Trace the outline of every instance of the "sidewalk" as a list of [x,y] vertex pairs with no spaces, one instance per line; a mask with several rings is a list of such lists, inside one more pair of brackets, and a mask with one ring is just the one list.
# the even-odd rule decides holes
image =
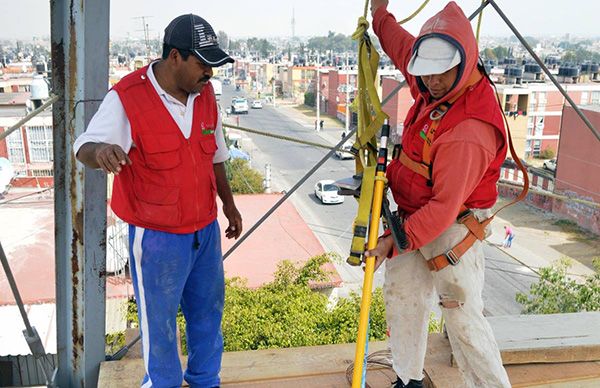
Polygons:
[[[560,218],[529,206],[521,202],[502,211],[492,223],[493,234],[487,240],[491,246],[496,247],[523,264],[532,268],[536,271],[541,267],[547,267],[563,258],[569,258],[572,263],[569,273],[576,275],[587,275],[594,274],[593,259],[600,257],[600,237],[589,234],[575,232],[555,224]],[[329,116],[320,116],[325,122],[324,131],[320,131],[316,134],[331,144],[338,144],[344,129],[343,123]],[[284,114],[307,127],[314,124],[315,112],[303,106],[277,107]],[[503,248],[504,230],[504,225],[510,225],[516,234],[511,248]],[[508,201],[501,197],[495,207],[497,209]]]
[[[566,230],[555,224],[560,218],[529,206],[523,203],[519,203],[502,211],[492,223],[493,234],[486,240],[492,245],[526,265],[536,270],[541,267],[546,267],[551,265],[562,258],[569,258],[572,263],[569,273],[576,275],[588,275],[594,273],[592,261],[595,257],[600,257],[600,238],[593,235]],[[502,247],[505,225],[510,225],[515,232],[515,237],[510,248]],[[507,203],[506,199],[500,197],[495,209]]]

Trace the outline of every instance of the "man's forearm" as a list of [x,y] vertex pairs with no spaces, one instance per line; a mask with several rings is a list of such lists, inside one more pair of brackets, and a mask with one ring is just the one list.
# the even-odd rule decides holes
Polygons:
[[213,165],[216,181],[217,188],[217,192],[220,198],[224,205],[229,205],[234,203],[233,195],[227,179],[224,163],[215,163]]

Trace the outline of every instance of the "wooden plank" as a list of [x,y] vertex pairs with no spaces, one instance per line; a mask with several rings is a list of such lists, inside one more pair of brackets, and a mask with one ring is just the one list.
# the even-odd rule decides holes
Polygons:
[[580,361],[600,361],[600,329],[600,311],[567,314],[505,316],[491,317],[487,318],[492,328],[502,355],[503,363],[506,365],[515,364],[569,362]]
[[[241,352],[231,352],[225,353],[223,358],[222,377],[224,383],[277,379],[301,376],[308,376],[343,372],[354,360],[355,344],[339,344],[331,345],[282,349],[270,349]],[[369,353],[387,349],[387,344],[384,340],[380,342],[373,342],[369,344]]]
[[[323,375],[344,373],[349,365],[353,363],[355,344],[323,345],[322,346],[235,352],[228,352],[223,355],[221,375],[223,384],[259,382],[263,384],[270,381],[276,381],[297,378],[295,377],[310,378]],[[125,359],[118,361],[101,362],[98,387],[104,387],[125,388],[139,385],[144,374],[143,359]],[[387,345],[385,341],[369,343],[369,353],[387,349]],[[187,357],[181,357],[182,369],[186,366]]]
[[[595,362],[553,363],[544,363],[521,365],[507,365],[506,369],[513,387],[559,387],[563,388],[582,387],[600,387],[600,362]],[[450,361],[451,355],[451,350],[449,342],[442,334],[431,334],[429,340],[425,363],[425,374],[432,388],[453,388],[466,387],[457,367],[451,365]]]

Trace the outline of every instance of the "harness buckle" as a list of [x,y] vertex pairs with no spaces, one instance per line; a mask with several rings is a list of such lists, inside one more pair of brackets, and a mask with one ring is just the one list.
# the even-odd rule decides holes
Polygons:
[[462,224],[467,220],[465,219],[471,218],[469,217],[474,217],[474,213],[469,209],[466,210],[458,215],[457,219],[457,223]]
[[445,254],[445,256],[449,263],[453,266],[457,265],[460,259],[452,249],[449,249]]

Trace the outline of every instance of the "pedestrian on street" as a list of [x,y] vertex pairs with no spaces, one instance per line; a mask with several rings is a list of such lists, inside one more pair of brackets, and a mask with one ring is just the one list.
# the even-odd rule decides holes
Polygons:
[[514,236],[515,236],[514,231],[509,225],[505,225],[504,227],[505,231],[505,238],[503,243],[503,247],[507,247],[505,248],[511,247]]
[[502,114],[489,80],[478,60],[478,48],[470,23],[456,3],[452,2],[425,23],[416,38],[399,25],[393,15],[387,11],[388,0],[372,0],[373,28],[384,50],[405,77],[415,101],[405,119],[401,146],[395,146],[394,158],[387,169],[387,179],[403,223],[400,232],[400,247],[395,247],[391,236],[384,233],[375,249],[365,252],[365,256],[376,256],[376,267],[387,257],[384,288],[389,337],[394,369],[399,378],[393,387],[422,387],[430,312],[435,298],[441,307],[454,357],[467,385],[471,387],[511,387],[491,328],[484,316],[482,294],[484,271],[483,239],[489,232],[489,227],[479,222],[491,216],[490,208],[496,203],[500,167],[506,155],[507,143]]
[[320,120],[319,125],[320,125],[320,129],[322,132],[324,125],[324,120]]
[[[175,18],[165,29],[162,58],[124,77],[108,93],[83,134],[75,142],[74,151],[78,159],[86,165],[115,175],[111,206],[116,215],[129,224],[130,268],[137,303],[145,371],[142,387],[180,387],[184,378],[192,387],[218,387],[223,343],[221,328],[224,300],[224,278],[220,230],[217,220],[216,194],[220,197],[229,224],[225,232],[226,238],[237,238],[242,233],[242,218],[236,207],[223,164],[229,157],[214,93],[210,80],[214,68],[235,61],[219,48],[216,34],[208,22],[199,16],[187,14]],[[183,377],[177,350],[176,319],[179,306],[185,316],[188,362]]]

